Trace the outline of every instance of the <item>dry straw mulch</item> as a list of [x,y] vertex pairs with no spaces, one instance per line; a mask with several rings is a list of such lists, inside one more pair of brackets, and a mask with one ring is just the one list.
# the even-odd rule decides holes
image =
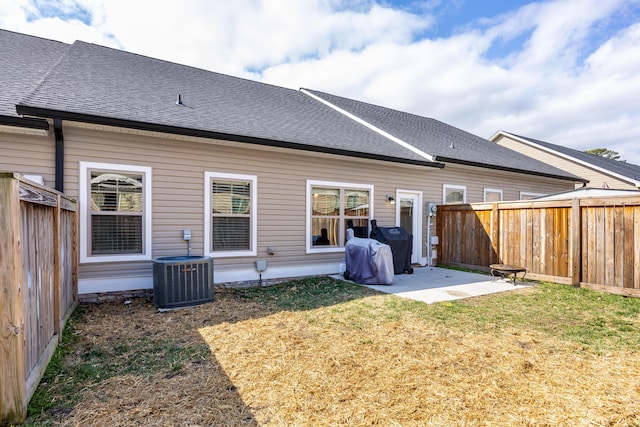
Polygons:
[[[598,354],[575,345],[532,331],[512,330],[480,333],[450,328],[405,312],[396,318],[382,316],[385,299],[397,297],[378,295],[308,311],[280,311],[238,298],[236,293],[222,292],[213,303],[160,314],[150,302],[140,299],[129,306],[113,303],[91,307],[77,333],[86,337],[85,350],[110,340],[132,343],[146,338],[165,339],[184,347],[209,347],[204,356],[169,362],[167,370],[111,377],[84,390],[81,401],[66,418],[64,425],[120,426],[131,425],[166,426],[227,426],[250,425],[282,426],[367,425],[396,426],[621,426],[640,425],[640,352],[622,351]],[[171,363],[180,363],[180,369],[171,369]]]

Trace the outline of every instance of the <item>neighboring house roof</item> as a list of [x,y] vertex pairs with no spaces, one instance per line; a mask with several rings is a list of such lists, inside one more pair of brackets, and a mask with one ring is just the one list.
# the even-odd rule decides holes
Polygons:
[[559,200],[579,198],[595,198],[618,197],[627,197],[631,196],[638,197],[640,196],[640,190],[626,190],[606,189],[585,187],[577,189],[558,193],[557,193],[536,198],[537,201],[550,200]]
[[23,119],[16,112],[16,103],[26,94],[35,89],[49,71],[60,59],[70,45],[63,43],[4,30],[0,30],[0,82],[0,124],[47,129],[48,125],[43,119]]
[[505,147],[500,146],[480,137],[434,119],[416,115],[321,92],[309,89],[302,89],[384,132],[394,136],[427,154],[434,161],[469,165],[498,170],[504,170],[585,182],[585,180],[546,163],[537,160]]
[[555,144],[502,131],[499,131],[489,139],[494,142],[499,136],[504,136],[558,156],[590,168],[595,169],[602,173],[613,176],[628,182],[636,187],[640,187],[640,166],[603,157]]

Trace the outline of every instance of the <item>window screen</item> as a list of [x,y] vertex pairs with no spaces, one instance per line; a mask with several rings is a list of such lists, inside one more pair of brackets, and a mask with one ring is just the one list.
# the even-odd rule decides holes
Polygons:
[[211,185],[212,191],[211,196],[212,218],[212,225],[211,229],[212,235],[212,251],[250,250],[251,222],[251,181],[220,180],[213,178]]

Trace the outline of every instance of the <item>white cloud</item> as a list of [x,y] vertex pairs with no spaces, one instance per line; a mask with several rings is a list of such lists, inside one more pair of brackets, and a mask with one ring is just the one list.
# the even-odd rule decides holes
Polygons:
[[[410,43],[373,43],[360,52],[336,52],[318,60],[285,64],[267,69],[263,74],[264,80],[277,84],[292,83],[323,90],[435,118],[485,137],[503,129],[581,150],[598,147],[607,147],[620,152],[629,162],[640,164],[640,110],[636,99],[640,89],[638,84],[640,65],[640,30],[633,26],[613,35],[594,51],[589,51],[593,29],[626,3],[577,0],[531,4],[500,18],[446,39],[426,40]],[[488,58],[488,50],[500,39],[514,39],[523,34],[527,37],[517,54],[498,58]]]
[[312,58],[321,58],[337,50],[357,51],[380,40],[408,42],[414,32],[425,28],[430,22],[408,13],[378,6],[356,9],[344,7],[343,2],[316,0],[285,2],[278,0],[236,0],[232,2],[193,0],[163,4],[163,8],[155,7],[151,13],[147,2],[123,0],[113,0],[105,4],[105,18],[127,50],[227,73],[247,75],[247,70],[261,70],[265,67]]
[[[34,18],[37,11],[29,0],[0,1],[0,27],[68,42],[79,39],[229,74],[238,75],[293,88],[309,87],[435,118],[487,138],[500,129],[580,149],[606,147],[620,152],[626,160],[640,165],[640,110],[636,99],[640,89],[640,23],[607,35],[601,28],[614,28],[615,18],[637,23],[639,0],[563,0],[535,2],[508,13],[460,27],[455,35],[444,38],[424,38],[437,23],[430,13],[440,2],[423,2],[423,8],[412,8],[412,13],[368,0],[306,0],[302,1],[260,0],[155,2],[136,0],[67,0],[38,2],[65,11],[65,20],[53,17]],[[91,13],[91,25],[70,18],[77,6]]]

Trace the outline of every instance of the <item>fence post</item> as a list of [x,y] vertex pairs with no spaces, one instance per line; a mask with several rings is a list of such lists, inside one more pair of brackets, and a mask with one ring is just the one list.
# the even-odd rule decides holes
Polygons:
[[25,420],[27,401],[25,356],[23,342],[24,338],[23,299],[21,286],[22,270],[21,250],[20,203],[18,181],[12,177],[0,175],[0,425],[9,424],[16,424]]
[[569,241],[570,245],[569,264],[569,273],[571,276],[571,284],[574,286],[578,286],[581,280],[582,264],[581,250],[582,236],[581,211],[580,200],[576,198],[572,200],[571,211],[571,225]]

